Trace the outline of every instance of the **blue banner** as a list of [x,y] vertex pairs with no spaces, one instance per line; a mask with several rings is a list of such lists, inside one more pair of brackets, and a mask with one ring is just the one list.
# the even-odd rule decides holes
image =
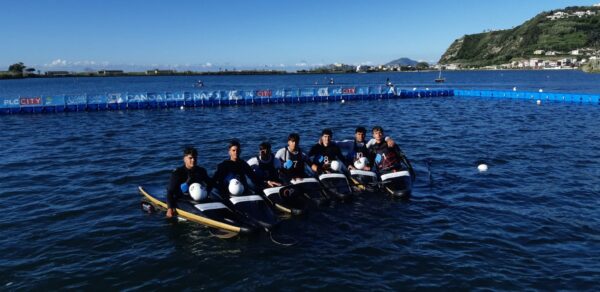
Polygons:
[[147,93],[147,97],[148,101],[153,102],[157,101],[157,93],[151,92],[149,93]]
[[146,93],[128,93],[127,96],[127,102],[141,102],[149,100]]
[[329,88],[325,87],[321,87],[323,88],[318,88],[317,91],[317,96],[319,96],[323,97],[331,95],[329,93]]
[[357,87],[357,94],[360,95],[365,95],[369,94],[369,87]]
[[20,102],[18,97],[16,98],[2,98],[2,102],[1,106],[4,108],[16,108],[20,107]]
[[302,88],[300,91],[300,96],[305,97],[310,97],[315,96],[315,92],[314,88]]
[[227,99],[230,100],[239,100],[243,99],[243,98],[240,91],[236,90],[230,90],[232,91],[228,91],[227,95]]
[[64,106],[65,104],[65,100],[64,96],[60,95],[56,96],[47,96],[43,97],[43,105],[46,106]]
[[156,102],[166,102],[167,100],[167,94],[165,93],[157,93],[155,94]]
[[125,97],[120,93],[109,93],[107,97],[107,103],[111,104],[116,103],[124,103],[125,101]]
[[[107,95],[99,94],[96,94],[92,95],[88,95],[87,98],[87,103],[90,104],[107,104],[108,102],[108,97]],[[63,106],[64,104],[64,97],[63,99]]]
[[241,95],[242,95],[244,99],[250,100],[255,98],[255,92],[253,91],[243,91]]
[[79,105],[86,104],[87,102],[87,96],[85,95],[66,95],[65,98],[65,104],[68,105]]
[[173,100],[180,101],[184,101],[185,99],[185,94],[182,92],[176,92],[172,94],[173,96]]
[[285,89],[285,93],[284,97],[299,97],[300,95],[300,89]]
[[200,101],[204,99],[207,99],[206,94],[203,92],[194,92],[190,94],[193,101]]
[[168,92],[164,93],[164,101],[171,102],[172,102],[176,101],[175,96],[172,92]]
[[274,90],[274,94],[273,97],[276,98],[282,98],[286,96],[286,91],[283,89],[279,89],[275,91]]
[[193,101],[193,97],[192,93],[188,92],[183,92],[184,100],[187,102],[191,102]]

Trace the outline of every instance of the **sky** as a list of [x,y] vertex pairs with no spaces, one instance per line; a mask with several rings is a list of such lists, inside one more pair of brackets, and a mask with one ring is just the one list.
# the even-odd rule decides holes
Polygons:
[[429,0],[412,1],[306,0],[199,0],[195,1],[121,0],[0,0],[0,70],[7,70],[9,65],[18,62],[40,70],[79,70],[120,69],[131,71],[158,68],[185,70],[214,71],[221,69],[274,69],[293,70],[335,63],[377,65],[403,57],[435,63],[454,40],[466,34],[478,33],[491,29],[509,29],[519,25],[541,12],[572,6],[589,6],[600,1],[526,0],[463,0],[459,1]]

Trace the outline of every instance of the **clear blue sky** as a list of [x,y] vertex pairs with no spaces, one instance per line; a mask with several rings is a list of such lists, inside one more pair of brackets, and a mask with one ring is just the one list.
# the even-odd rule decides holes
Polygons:
[[380,64],[402,57],[435,62],[452,42],[463,35],[490,29],[506,29],[520,24],[541,12],[570,6],[591,5],[600,1],[524,0],[470,0],[454,1],[432,0],[411,1],[307,0],[184,1],[128,0],[30,0],[26,1],[0,0],[0,70],[6,70],[8,65],[19,61],[42,70],[54,68],[121,68],[126,69],[180,66],[210,70],[220,67],[247,67],[282,66],[287,68],[306,64],[310,66],[333,63],[362,64]]

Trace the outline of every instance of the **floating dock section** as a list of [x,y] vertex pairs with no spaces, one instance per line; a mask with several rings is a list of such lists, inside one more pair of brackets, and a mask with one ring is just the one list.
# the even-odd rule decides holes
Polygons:
[[525,100],[558,102],[577,103],[600,104],[600,95],[596,94],[580,94],[558,93],[534,92],[520,91],[479,90],[458,90],[453,90],[455,96],[462,97],[479,97],[497,99],[518,99]]
[[330,87],[281,89],[238,90],[220,91],[166,92],[94,94],[42,96],[25,96],[13,98],[0,98],[0,114],[54,113],[59,112],[79,112],[131,110],[150,109],[207,107],[241,105],[290,104],[318,102],[329,102],[408,98],[443,97],[455,96],[460,97],[477,97],[497,99],[508,99],[595,104],[600,104],[600,94],[580,94],[490,90],[436,89],[397,89],[385,86],[332,86]]
[[0,98],[0,114],[54,113],[59,112],[80,112],[152,109],[177,108],[184,107],[188,108],[241,105],[286,104],[317,102],[333,102],[384,99],[434,97],[443,97],[454,96],[454,91],[450,89],[401,90],[386,86],[332,86],[328,87],[306,88],[215,91],[171,92],[125,93],[93,94],[42,96],[24,96],[12,98]]

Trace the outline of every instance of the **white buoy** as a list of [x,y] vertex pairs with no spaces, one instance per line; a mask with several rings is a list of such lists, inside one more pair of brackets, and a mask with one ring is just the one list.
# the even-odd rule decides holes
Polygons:
[[184,110],[184,106],[182,106],[181,105],[180,110]]
[[414,89],[413,87],[413,91],[416,91],[417,88],[415,87]]
[[479,166],[478,164],[477,170],[478,168],[479,172],[484,172],[488,170],[488,166],[485,164],[480,164]]
[[517,91],[517,87],[513,87],[513,91]]
[[538,105],[542,104],[541,103],[541,100],[537,100],[536,103]]
[[426,88],[427,92],[429,89],[430,88]]
[[342,98],[341,103],[345,103],[345,100],[343,99]]
[[539,92],[542,93],[543,91],[543,89],[539,89]]

